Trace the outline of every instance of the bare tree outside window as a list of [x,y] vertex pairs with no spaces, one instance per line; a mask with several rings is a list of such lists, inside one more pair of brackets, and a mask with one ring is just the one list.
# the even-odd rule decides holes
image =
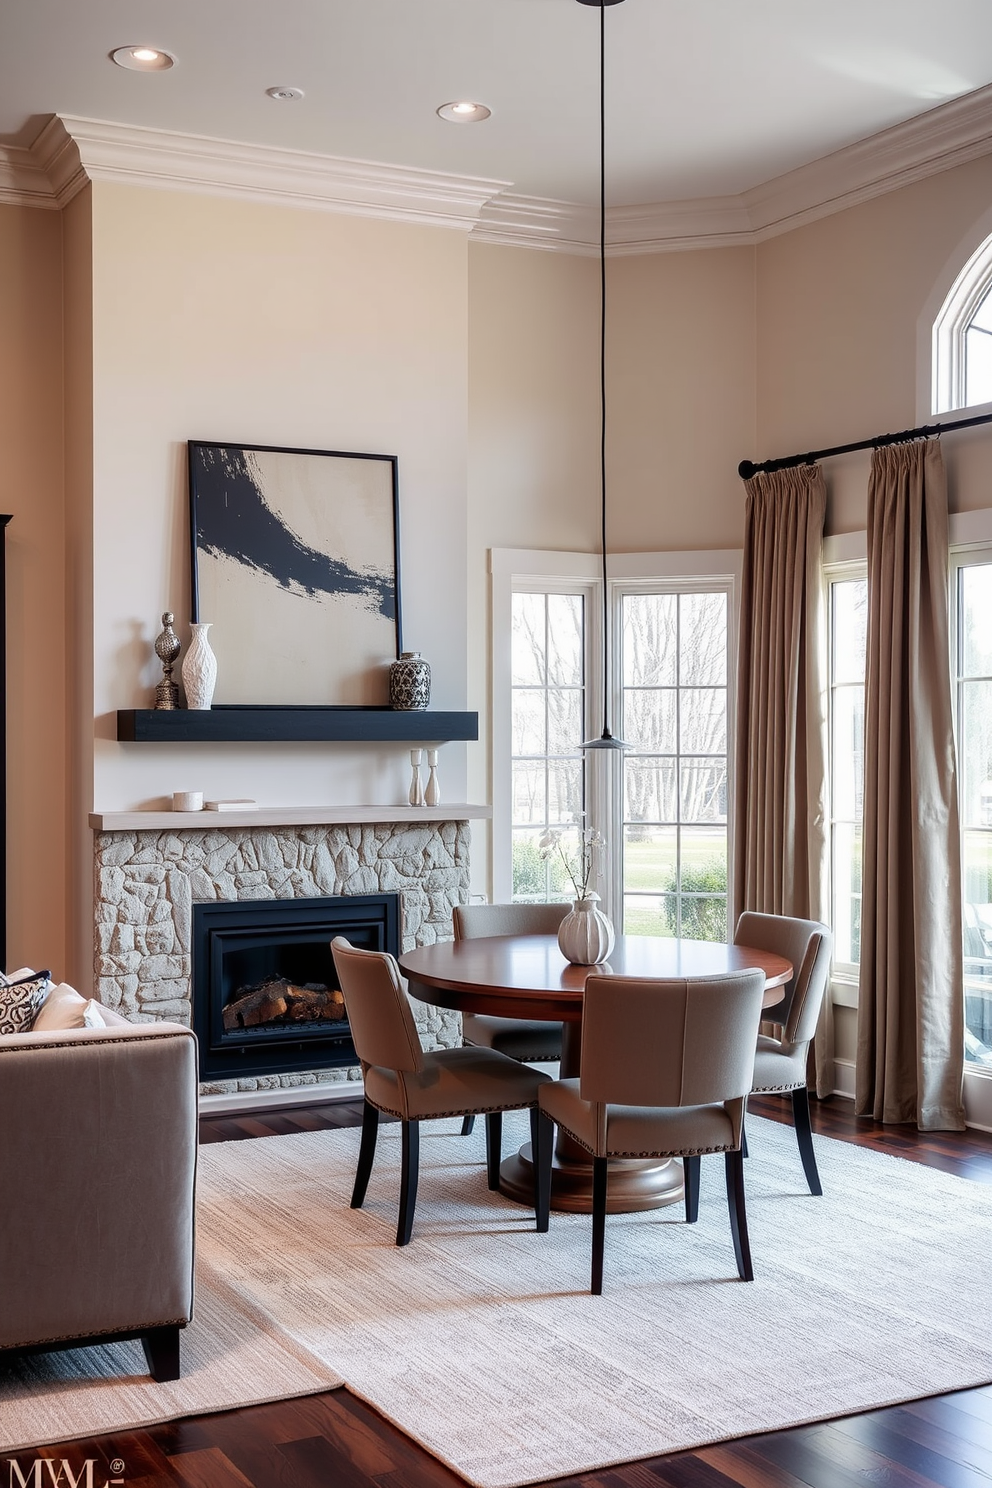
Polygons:
[[549,902],[571,899],[570,884],[559,859],[547,859],[541,854],[540,839],[551,829],[563,829],[563,847],[574,851],[585,803],[584,764],[579,746],[585,735],[584,600],[579,594],[515,593],[512,604],[511,674],[512,782],[512,892],[514,901]]
[[966,1034],[966,1059],[973,1065],[992,1069],[992,564],[988,563],[962,564],[957,571],[957,734],[963,855],[962,881]]
[[624,930],[629,933],[721,940],[727,938],[728,648],[727,594],[718,592],[628,594],[622,599],[623,736],[632,747],[624,762],[623,817]]
[[831,876],[832,922],[835,938],[835,962],[839,967],[856,968],[860,959],[862,879],[862,823],[863,819],[865,680],[867,624],[867,579],[859,577],[833,580],[830,585],[830,732]]

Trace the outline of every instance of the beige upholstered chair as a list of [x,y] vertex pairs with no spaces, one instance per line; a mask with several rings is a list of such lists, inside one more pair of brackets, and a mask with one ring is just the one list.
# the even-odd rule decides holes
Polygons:
[[[529,1062],[557,1062],[561,1059],[562,1023],[509,1018],[466,1012],[463,1016],[463,1037],[466,1044],[493,1048],[518,1060]],[[482,904],[455,907],[453,914],[454,936],[456,940],[485,938],[494,936],[555,934],[570,908],[569,904]],[[466,1116],[463,1125],[463,1135],[468,1135],[474,1128],[474,1117]]]
[[553,1121],[593,1155],[593,1224],[591,1292],[601,1293],[609,1158],[684,1156],[686,1220],[693,1223],[698,1216],[699,1158],[702,1153],[724,1152],[732,1236],[740,1279],[754,1279],[746,1223],[741,1142],[746,1098],[751,1086],[754,1044],[761,1014],[765,975],[754,969],[729,976],[702,979],[650,980],[590,975],[585,983],[580,1077],[542,1086],[539,1097],[541,1115],[535,1147],[538,1173],[537,1229],[547,1229],[550,1200]]
[[487,1162],[489,1189],[498,1189],[502,1111],[531,1108],[532,1135],[536,1141],[538,1087],[551,1079],[497,1051],[470,1046],[426,1052],[422,1048],[397,963],[390,954],[359,949],[340,936],[330,943],[353,1038],[365,1078],[365,1099],[360,1154],[350,1207],[362,1207],[373,1163],[380,1110],[402,1121],[401,1192],[396,1244],[405,1246],[411,1235],[417,1192],[420,1120],[483,1113],[487,1114]]
[[197,1044],[189,1029],[163,1022],[132,1025],[104,1010],[111,1025],[0,1035],[0,1190],[4,1221],[0,1222],[0,1351],[42,1352],[131,1338],[141,1339],[153,1378],[173,1380],[180,1375],[180,1331],[193,1315],[194,1189],[197,1149]]
[[807,1085],[807,1053],[816,1028],[829,977],[833,938],[828,927],[819,922],[747,911],[740,916],[734,935],[735,943],[770,951],[786,957],[793,964],[794,976],[784,989],[781,1001],[763,1012],[762,1021],[781,1025],[781,1037],[758,1034],[752,1088],[753,1093],[791,1093],[793,1117],[804,1172],[812,1195],[822,1194],[813,1145]]

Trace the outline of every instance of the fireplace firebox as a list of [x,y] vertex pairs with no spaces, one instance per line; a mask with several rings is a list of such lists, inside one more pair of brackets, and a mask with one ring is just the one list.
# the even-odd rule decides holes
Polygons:
[[396,893],[301,899],[194,903],[192,927],[192,994],[193,1026],[199,1045],[201,1080],[234,1079],[354,1065],[357,1061],[329,941],[339,933],[363,949],[399,952],[400,904]]

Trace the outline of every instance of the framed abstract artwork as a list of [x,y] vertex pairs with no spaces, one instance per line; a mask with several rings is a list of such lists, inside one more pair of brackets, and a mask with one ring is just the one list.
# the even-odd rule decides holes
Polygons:
[[401,650],[399,591],[398,478],[396,457],[390,456],[189,441],[188,446],[191,525],[192,620],[210,623],[209,640],[219,663],[213,705],[318,705],[385,706],[388,701],[388,665]]

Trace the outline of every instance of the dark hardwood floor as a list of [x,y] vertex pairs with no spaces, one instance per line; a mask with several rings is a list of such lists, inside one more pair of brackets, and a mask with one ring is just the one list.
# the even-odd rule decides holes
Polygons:
[[[344,1389],[321,1395],[181,1421],[141,1431],[55,1446],[37,1454],[66,1460],[75,1476],[87,1458],[95,1458],[94,1488],[115,1477],[129,1488],[160,1488],[177,1483],[195,1488],[439,1488],[458,1488],[462,1481]],[[739,1440],[555,1481],[563,1488],[802,1488],[992,1488],[992,1384],[983,1387],[827,1422]],[[922,1135],[909,1128],[888,1128],[854,1117],[852,1102],[837,1099],[812,1105],[815,1131],[936,1167],[977,1181],[992,1182],[992,1137],[979,1133]],[[360,1102],[341,1102],[328,1105],[201,1120],[202,1142],[241,1140],[357,1124],[361,1118]],[[753,1101],[754,1113],[782,1120],[784,1103],[772,1096]],[[21,1472],[28,1468],[28,1453],[19,1454]]]

